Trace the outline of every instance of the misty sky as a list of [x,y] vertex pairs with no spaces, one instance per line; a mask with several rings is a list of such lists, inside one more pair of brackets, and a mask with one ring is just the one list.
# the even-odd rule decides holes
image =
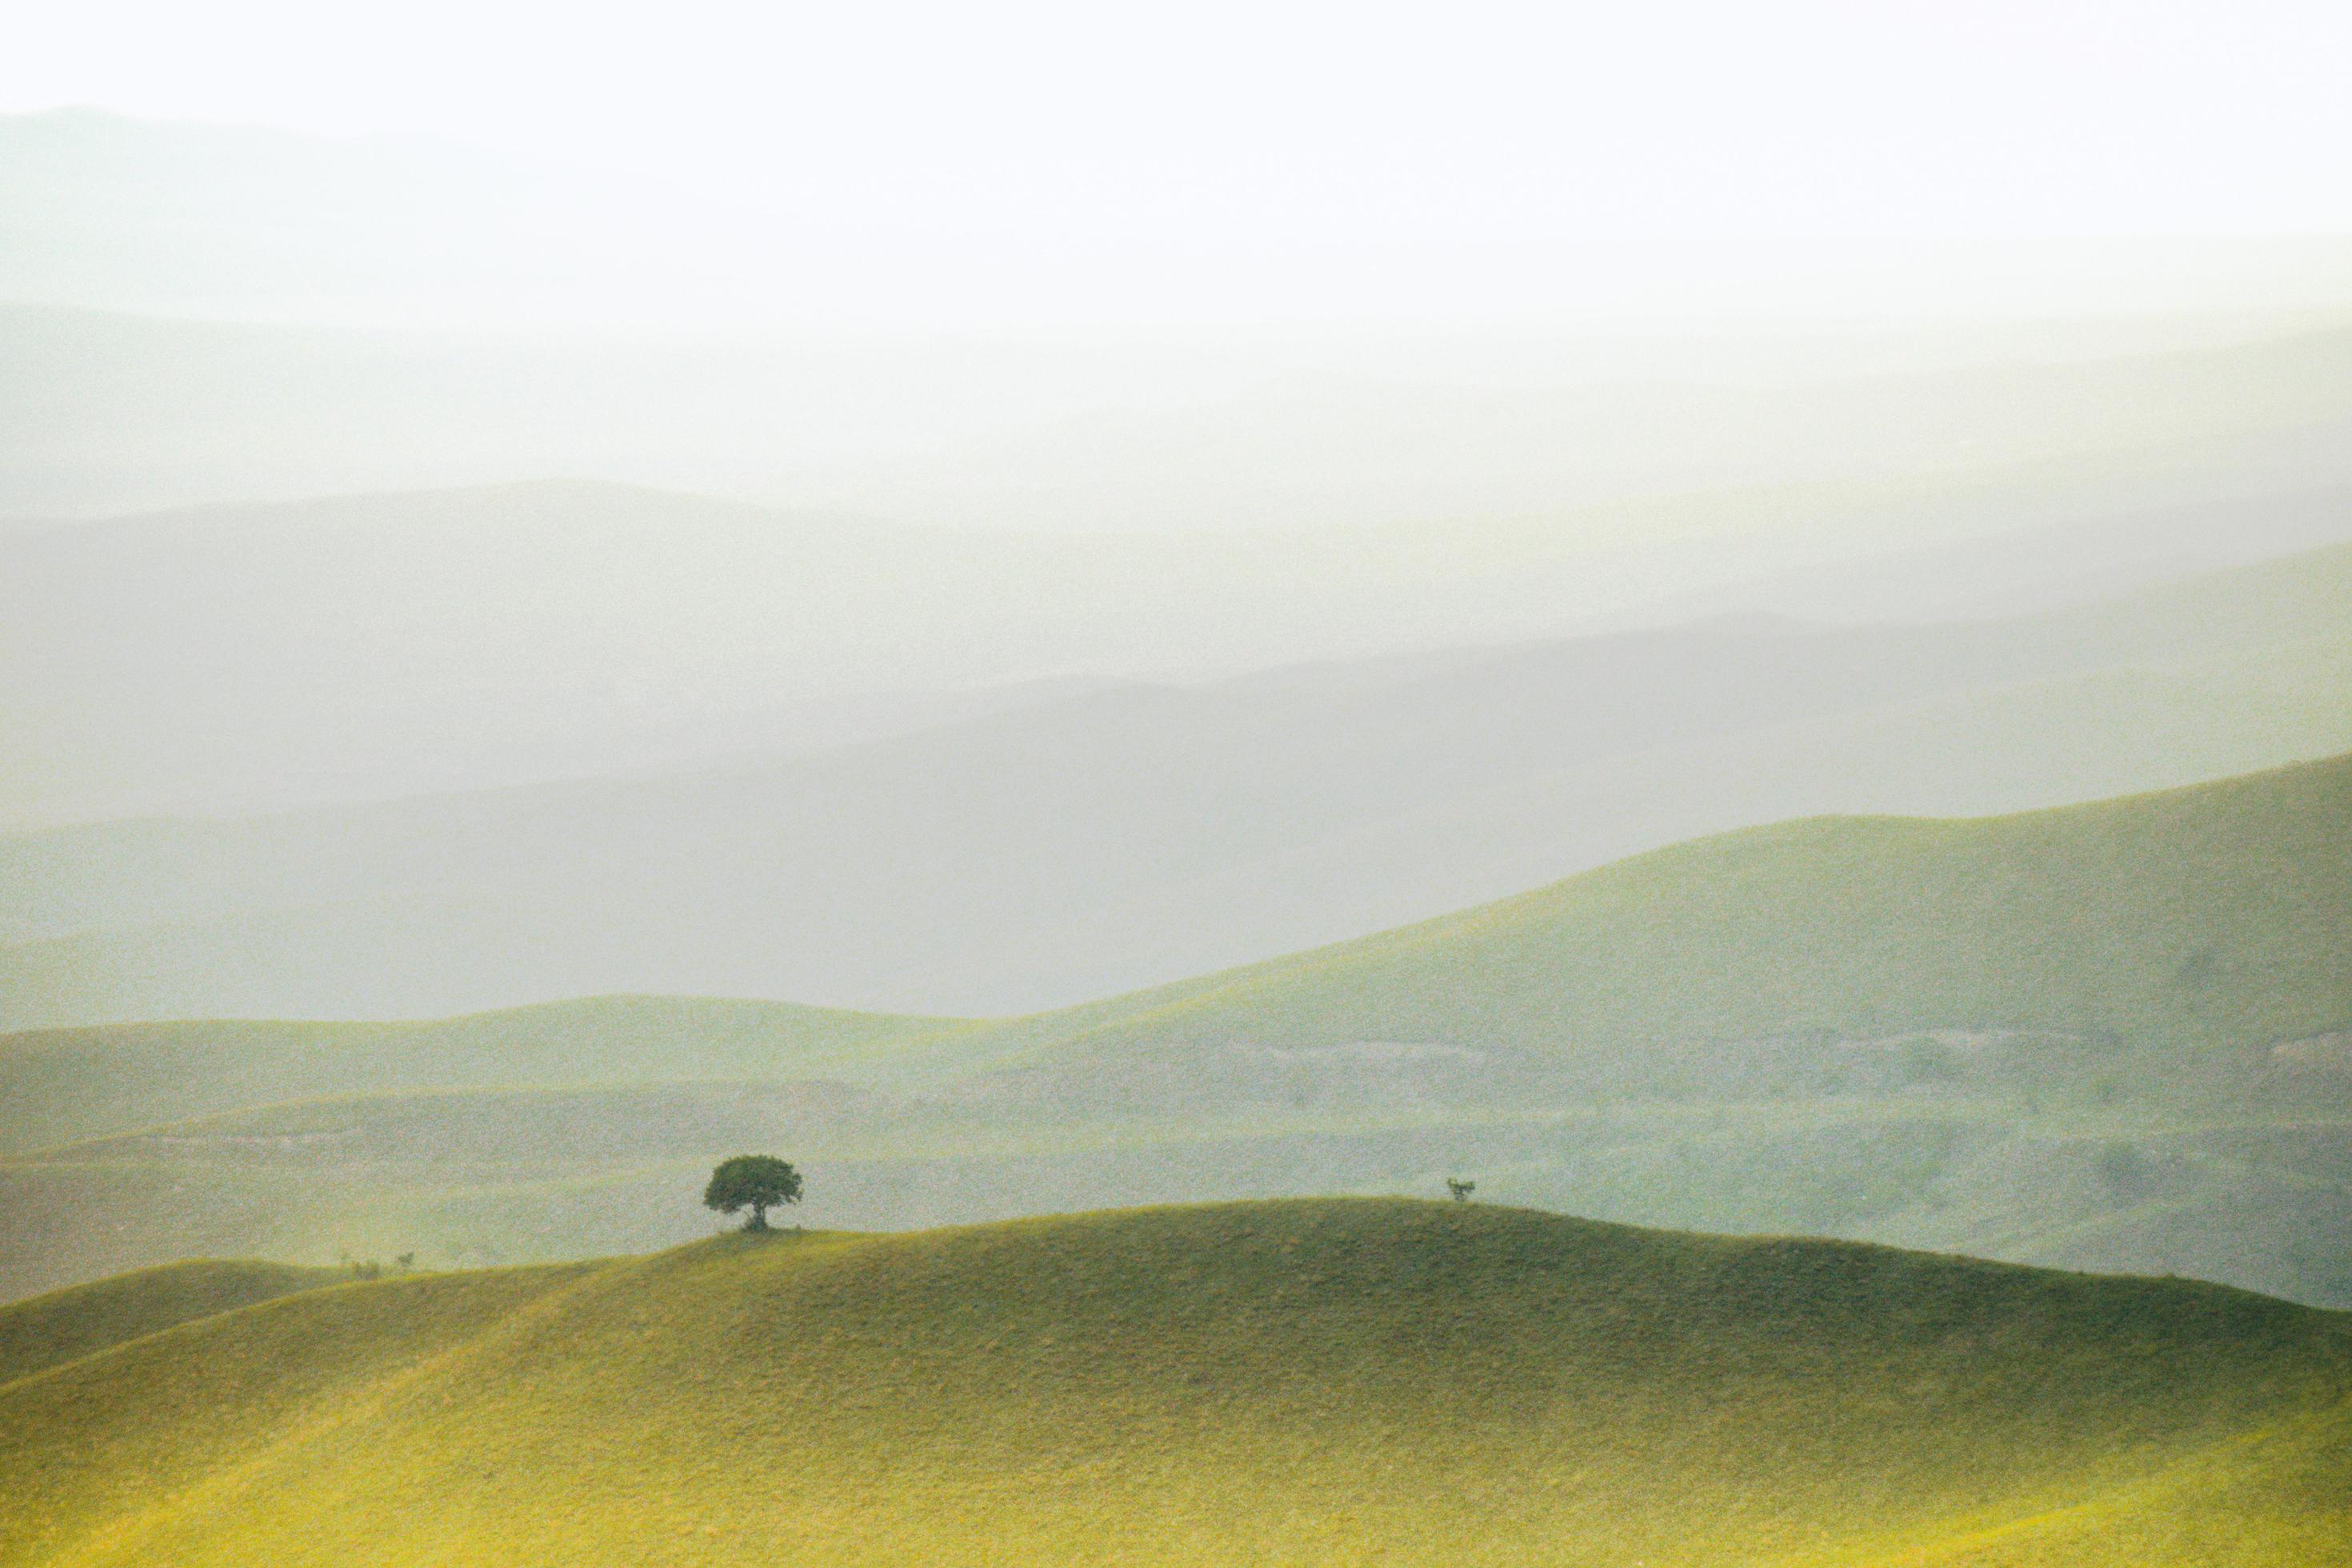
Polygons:
[[1566,7],[1203,5],[1145,9],[1084,5],[628,5],[432,0],[390,7],[233,0],[196,8],[146,0],[87,0],[19,14],[0,68],[0,110],[94,104],[145,115],[258,122],[340,132],[423,132],[532,156],[639,169],[874,232],[1020,238],[1043,248],[1409,246],[1769,235],[2282,234],[2352,229],[2351,8],[2320,0],[2204,4],[1998,0],[1969,5],[1678,4]]
[[[2343,292],[2343,247],[2315,258],[2308,237],[2352,235],[2352,100],[2338,79],[2352,49],[2352,9],[2315,0],[2206,4],[2004,0],[1969,5],[1675,4],[1566,7],[1203,5],[1148,9],[1066,4],[636,6],[436,0],[394,7],[234,0],[196,9],[144,0],[91,0],[20,16],[0,68],[0,112],[89,104],[136,115],[431,140],[558,170],[621,217],[607,232],[658,238],[678,255],[789,257],[833,315],[878,321],[1484,316],[2051,314],[2330,303]],[[740,289],[704,317],[769,312],[774,301]],[[684,315],[683,284],[625,314]]]

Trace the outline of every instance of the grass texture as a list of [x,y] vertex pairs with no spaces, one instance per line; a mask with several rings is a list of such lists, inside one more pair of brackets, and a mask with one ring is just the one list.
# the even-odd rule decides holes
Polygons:
[[2084,1277],[1849,1244],[1659,1233],[1476,1205],[1325,1200],[1105,1212],[923,1233],[730,1236],[640,1259],[339,1284],[194,1320],[0,1387],[0,1563],[52,1565],[1024,1563],[1269,1563],[2312,1564],[2352,1553],[2352,1328],[2342,1316],[2190,1281]]

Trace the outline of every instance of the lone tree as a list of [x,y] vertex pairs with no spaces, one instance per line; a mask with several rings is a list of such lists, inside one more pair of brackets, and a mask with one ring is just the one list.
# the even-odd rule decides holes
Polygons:
[[708,1207],[730,1215],[748,1207],[751,1213],[743,1228],[753,1233],[770,1230],[765,1212],[771,1205],[798,1202],[803,1191],[803,1180],[791,1163],[766,1155],[738,1155],[717,1165],[702,1200]]
[[1475,1188],[1476,1182],[1449,1177],[1444,1182],[1452,1199],[1458,1202],[1468,1200]]

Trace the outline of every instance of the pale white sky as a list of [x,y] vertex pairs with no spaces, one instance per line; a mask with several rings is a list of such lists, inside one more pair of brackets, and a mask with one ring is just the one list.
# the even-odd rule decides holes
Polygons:
[[82,0],[19,10],[0,68],[0,109],[89,103],[150,115],[251,121],[334,132],[429,132],[489,147],[645,166],[889,230],[1053,229],[1065,239],[1212,246],[1232,228],[1299,243],[1409,242],[1435,229],[1469,242],[1737,234],[2277,233],[2352,231],[2352,7],[2335,0],[1971,0],[1968,5],[1682,3],[1571,6],[1022,4],[633,5],[462,0],[321,5],[311,0]]
[[823,5],[424,0],[383,6],[278,0],[81,0],[19,15],[0,63],[0,111],[92,104],[141,115],[434,138],[675,186],[687,209],[750,208],[798,255],[839,254],[825,297],[1025,299],[1028,313],[1192,290],[1215,310],[1393,310],[1400,303],[1601,300],[1632,310],[1811,298],[1812,308],[1906,309],[1939,290],[2037,310],[2335,296],[2341,260],[2306,285],[2300,256],[2073,258],[1978,253],[1966,286],[1921,282],[1950,258],[1917,247],[2050,237],[2352,235],[2352,6],[2336,0],[1982,0],[1939,5],[1715,0],[1574,5],[1034,3],[981,5],[905,0]]

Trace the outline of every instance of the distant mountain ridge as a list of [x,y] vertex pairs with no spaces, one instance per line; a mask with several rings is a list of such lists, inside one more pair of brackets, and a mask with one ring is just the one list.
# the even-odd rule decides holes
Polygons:
[[134,822],[0,839],[0,1021],[16,1026],[203,1016],[416,1016],[614,991],[784,996],[887,1012],[1008,1013],[1082,999],[1399,924],[1665,843],[1765,819],[1831,812],[1987,813],[2192,782],[2352,747],[2352,547],[2335,547],[2060,612],[1975,625],[1806,629],[1733,624],[1306,667],[1191,688],[1105,685],[851,748],[625,778],[219,822]]

